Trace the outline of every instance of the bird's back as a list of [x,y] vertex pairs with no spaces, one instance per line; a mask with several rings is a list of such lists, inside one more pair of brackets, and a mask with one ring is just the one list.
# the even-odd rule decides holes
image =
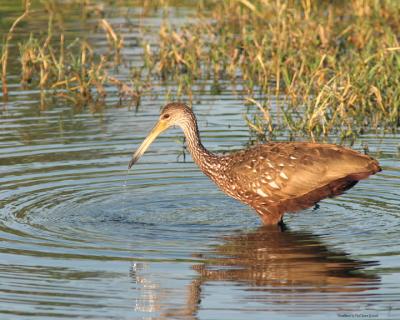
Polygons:
[[295,211],[311,206],[322,199],[340,194],[353,186],[359,181],[381,170],[377,161],[366,155],[361,154],[350,149],[335,145],[296,142],[290,143],[280,143],[276,142],[260,145],[232,154],[224,172],[228,178],[229,184],[223,187],[227,193],[252,206],[261,216],[266,223],[276,223],[280,219],[284,212]]

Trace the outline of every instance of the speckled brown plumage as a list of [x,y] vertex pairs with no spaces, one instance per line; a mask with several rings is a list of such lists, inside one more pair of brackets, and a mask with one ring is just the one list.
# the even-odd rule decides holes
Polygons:
[[294,212],[311,206],[324,198],[339,195],[353,186],[359,181],[381,170],[377,161],[370,157],[337,145],[299,142],[275,142],[259,145],[224,156],[218,156],[205,149],[200,140],[195,116],[189,107],[181,103],[172,103],[165,106],[161,112],[160,119],[156,126],[132,157],[129,168],[135,163],[158,134],[175,124],[181,127],[186,137],[188,147],[193,159],[203,172],[213,180],[222,191],[255,209],[265,224],[276,224],[280,222],[285,212]]

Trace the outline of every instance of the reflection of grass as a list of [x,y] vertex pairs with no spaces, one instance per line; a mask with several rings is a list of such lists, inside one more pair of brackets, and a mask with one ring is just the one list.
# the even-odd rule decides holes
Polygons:
[[[303,134],[316,138],[338,133],[343,138],[351,138],[367,130],[395,131],[400,123],[400,46],[398,40],[400,28],[400,2],[396,0],[311,1],[307,0],[272,1],[262,0],[201,0],[195,5],[189,1],[134,1],[116,0],[115,4],[122,6],[134,5],[142,7],[142,16],[163,10],[164,22],[159,29],[157,41],[154,41],[154,30],[150,30],[152,42],[143,41],[143,66],[136,67],[129,84],[108,75],[107,70],[121,64],[121,50],[124,44],[122,37],[114,30],[111,24],[86,1],[81,4],[92,16],[97,15],[99,28],[105,32],[110,48],[108,54],[98,55],[88,42],[81,40],[71,43],[64,43],[64,36],[52,36],[52,16],[59,16],[57,6],[49,6],[49,30],[46,39],[34,36],[20,44],[22,73],[21,80],[23,84],[40,87],[44,92],[49,89],[57,90],[57,95],[81,105],[94,101],[101,101],[107,91],[106,86],[116,86],[121,98],[131,97],[134,104],[139,105],[141,94],[151,80],[155,79],[176,84],[176,96],[186,95],[190,101],[193,97],[193,84],[213,83],[210,88],[212,95],[220,93],[222,83],[231,82],[234,91],[237,84],[242,86],[245,96],[245,103],[256,106],[259,113],[254,119],[247,118],[250,129],[259,136],[272,135],[275,128],[286,128],[292,135]],[[180,28],[173,27],[173,19],[168,19],[168,5],[198,6],[196,17]],[[167,90],[167,99],[172,91]]]

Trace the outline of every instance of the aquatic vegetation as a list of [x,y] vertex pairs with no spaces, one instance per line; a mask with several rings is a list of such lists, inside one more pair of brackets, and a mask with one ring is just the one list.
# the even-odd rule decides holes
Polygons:
[[29,13],[30,6],[31,4],[30,0],[25,0],[24,7],[24,11],[21,16],[20,16],[14,21],[9,30],[3,42],[2,51],[1,61],[2,69],[1,67],[2,73],[1,79],[2,83],[2,87],[3,99],[6,100],[8,99],[7,75],[7,71],[9,52],[9,44],[12,39],[14,31],[17,26]]
[[[400,2],[393,0],[358,0],[327,2],[323,1],[207,0],[197,2],[175,1],[130,1],[116,0],[116,5],[140,7],[142,16],[158,11],[164,19],[158,31],[140,26],[142,65],[133,67],[130,81],[118,80],[118,71],[110,76],[110,71],[122,65],[124,40],[105,17],[101,5],[87,1],[70,1],[82,5],[82,20],[95,17],[97,30],[104,31],[110,50],[99,54],[88,40],[80,38],[67,44],[61,31],[56,38],[52,33],[52,16],[56,15],[54,3],[46,7],[49,12],[49,34],[43,38],[34,35],[20,43],[21,81],[23,85],[38,86],[43,90],[57,90],[57,95],[81,105],[91,101],[101,102],[110,87],[116,87],[120,98],[129,100],[131,104],[138,106],[144,91],[149,90],[155,82],[174,90],[166,90],[166,99],[197,99],[194,88],[205,88],[217,96],[226,82],[233,92],[255,111],[245,117],[251,131],[259,139],[269,139],[277,129],[287,129],[292,137],[305,134],[315,140],[334,135],[350,140],[366,131],[384,132],[396,132],[400,122],[400,48],[398,36],[400,29]],[[178,26],[169,16],[169,9],[177,4],[193,8],[193,17]],[[3,91],[7,83],[3,79]],[[7,44],[2,48],[7,52]]]
[[[153,54],[147,60],[162,79],[186,77],[191,84],[200,78],[212,79],[216,82],[228,79],[233,83],[240,83],[246,96],[260,109],[259,117],[249,122],[250,128],[258,134],[270,132],[272,127],[286,127],[293,133],[307,134],[315,139],[337,132],[344,138],[352,137],[366,130],[396,131],[399,124],[400,92],[400,47],[397,36],[400,29],[399,1],[354,1],[329,3],[321,1],[239,1],[208,1],[208,10],[199,10],[195,21],[176,29],[167,22],[160,29],[158,54]],[[267,115],[272,108],[278,109],[274,117]]]
[[[88,105],[98,107],[104,104],[104,100],[110,87],[115,88],[121,100],[127,100],[137,107],[140,102],[140,95],[145,86],[137,84],[137,76],[133,75],[130,82],[123,82],[109,72],[121,64],[121,50],[124,44],[122,36],[114,30],[110,23],[98,13],[98,22],[95,28],[104,30],[109,46],[110,51],[103,53],[97,53],[88,39],[77,37],[67,40],[62,25],[56,26],[56,16],[60,15],[53,1],[44,2],[45,6],[45,11],[48,15],[48,25],[46,34],[32,32],[28,38],[19,40],[20,81],[22,86],[26,88],[39,88],[41,95],[41,108],[47,108],[46,96],[49,92],[51,96],[67,100],[75,106],[83,106]],[[3,49],[2,67],[3,99],[7,100],[7,60],[9,44],[14,30],[18,22],[29,15],[29,2],[28,0],[24,14],[15,21],[10,31]]]

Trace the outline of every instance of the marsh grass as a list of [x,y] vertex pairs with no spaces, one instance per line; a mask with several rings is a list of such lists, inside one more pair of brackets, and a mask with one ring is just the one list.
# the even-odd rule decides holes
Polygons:
[[265,1],[228,0],[224,1],[207,1],[207,11],[199,10],[195,21],[178,29],[173,27],[166,21],[159,31],[159,49],[156,54],[145,51],[146,60],[151,70],[162,79],[175,79],[180,83],[192,84],[199,79],[211,79],[215,83],[228,79],[233,83],[244,85],[245,101],[254,105],[259,111],[255,118],[246,120],[251,130],[259,136],[270,137],[272,129],[282,127],[293,133],[307,135],[316,140],[336,133],[343,139],[353,138],[366,131],[396,132],[399,125],[400,91],[400,48],[398,35],[400,30],[400,3],[394,0],[370,1],[357,0],[329,2],[321,1]]
[[[104,13],[93,10],[90,17],[98,15],[96,30],[103,30],[109,45],[108,53],[98,54],[89,41],[84,38],[66,39],[63,26],[57,17],[63,15],[57,8],[54,1],[45,1],[43,10],[48,16],[48,22],[47,33],[43,34],[42,32],[30,33],[29,37],[18,41],[20,68],[20,78],[21,86],[26,89],[40,88],[41,109],[47,108],[47,96],[63,99],[78,107],[89,106],[96,109],[101,108],[108,93],[113,87],[120,97],[120,104],[124,100],[128,100],[130,104],[136,107],[140,104],[140,94],[147,88],[144,84],[138,85],[138,77],[133,75],[131,80],[123,82],[114,76],[109,75],[109,71],[114,69],[121,65],[122,61],[121,51],[124,45],[123,37],[119,34],[105,18],[101,17]],[[15,28],[19,21],[29,16],[29,1],[27,2],[24,13],[13,24],[3,45],[2,74],[3,100],[7,100],[7,66],[9,46]],[[82,2],[83,7],[91,6],[86,2]],[[88,18],[88,12],[83,16]]]
[[24,87],[39,87],[41,91],[50,91],[57,96],[68,100],[77,105],[88,103],[102,98],[106,95],[105,84],[109,80],[105,70],[105,66],[107,62],[107,57],[95,55],[91,46],[85,41],[74,41],[66,45],[64,38],[62,33],[57,44],[51,36],[44,39],[37,38],[32,35],[27,41],[19,44],[21,61],[21,82]]
[[2,69],[1,67],[2,73],[1,77],[2,83],[2,88],[3,98],[6,102],[8,100],[8,96],[7,73],[8,61],[9,55],[9,51],[10,43],[13,37],[14,31],[17,26],[23,19],[29,15],[30,8],[31,2],[30,0],[24,0],[24,10],[21,16],[20,16],[14,21],[9,30],[3,41],[1,61]]
[[[316,140],[335,135],[343,139],[352,139],[365,132],[396,132],[400,122],[400,47],[399,43],[400,25],[400,2],[396,0],[311,1],[307,0],[270,1],[264,0],[205,0],[194,3],[175,1],[133,1],[115,0],[117,5],[134,5],[142,7],[142,17],[155,11],[162,12],[163,22],[154,41],[154,29],[141,29],[143,65],[136,68],[129,81],[122,81],[108,74],[108,70],[119,66],[123,60],[122,49],[125,45],[122,37],[104,17],[102,11],[89,1],[82,1],[84,15],[97,14],[99,28],[105,33],[110,49],[107,54],[98,55],[87,40],[81,39],[67,43],[62,32],[57,38],[53,33],[54,5],[49,7],[49,32],[43,39],[35,35],[20,43],[21,83],[26,86],[37,86],[44,92],[55,90],[57,96],[83,106],[93,101],[100,105],[110,86],[116,87],[121,101],[125,99],[135,106],[139,105],[144,91],[149,90],[154,82],[167,86],[174,85],[174,90],[166,89],[166,100],[186,98],[190,102],[197,97],[194,87],[208,82],[210,94],[219,94],[224,83],[254,111],[244,117],[252,133],[259,139],[271,139],[279,129],[285,130],[293,137],[306,135]],[[186,24],[177,28],[168,14],[171,5],[197,6],[196,15]]]

